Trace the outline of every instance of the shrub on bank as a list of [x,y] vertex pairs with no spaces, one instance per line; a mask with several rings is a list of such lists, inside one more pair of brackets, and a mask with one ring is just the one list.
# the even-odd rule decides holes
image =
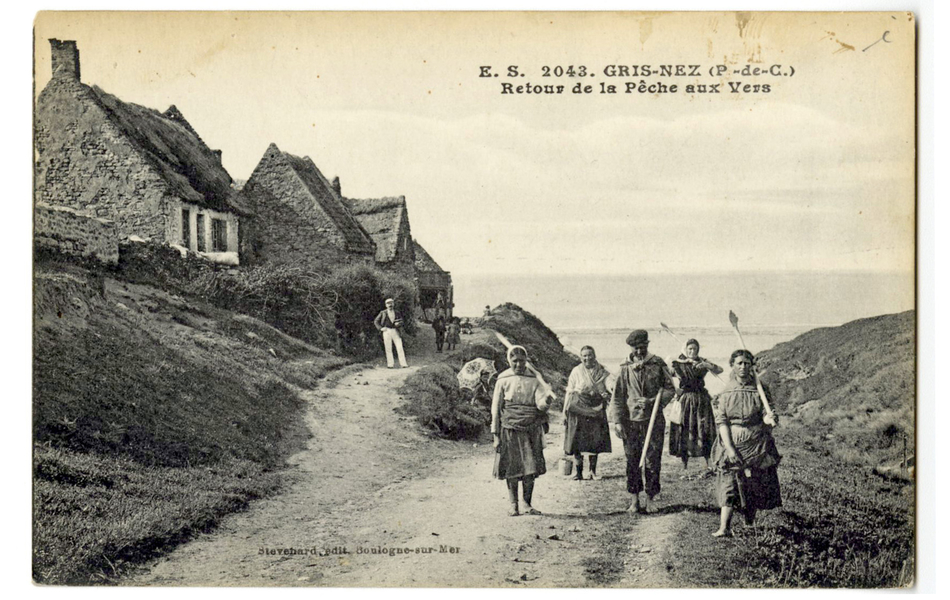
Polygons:
[[398,410],[402,413],[414,416],[422,426],[445,438],[457,440],[469,439],[477,439],[485,427],[485,417],[480,410],[469,403],[470,399],[459,387],[456,375],[458,369],[444,362],[423,367],[408,377],[399,391],[408,402]]

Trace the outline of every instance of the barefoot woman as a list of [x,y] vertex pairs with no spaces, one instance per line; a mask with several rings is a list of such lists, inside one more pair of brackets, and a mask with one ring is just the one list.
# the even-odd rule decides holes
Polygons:
[[775,415],[767,413],[758,393],[753,366],[753,355],[747,350],[737,350],[732,353],[729,364],[733,369],[732,376],[726,387],[717,397],[713,410],[719,434],[712,451],[712,459],[717,468],[716,493],[721,509],[720,528],[712,535],[718,537],[731,535],[731,522],[734,511],[738,509],[744,516],[747,524],[753,525],[757,511],[780,507],[782,503],[777,469],[780,459],[771,431],[777,422]]
[[527,368],[527,352],[522,346],[512,346],[508,351],[507,356],[510,368],[500,374],[496,383],[492,403],[492,422],[491,429],[496,452],[493,473],[494,477],[507,481],[510,505],[509,516],[519,516],[518,493],[518,483],[521,482],[526,514],[536,515],[541,513],[531,505],[535,478],[547,472],[543,452],[543,426],[547,421],[546,412],[548,407],[546,395],[538,380]]

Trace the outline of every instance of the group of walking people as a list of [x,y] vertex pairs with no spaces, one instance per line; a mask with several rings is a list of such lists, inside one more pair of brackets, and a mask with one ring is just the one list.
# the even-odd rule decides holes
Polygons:
[[[587,467],[591,479],[599,479],[597,455],[612,452],[611,431],[622,441],[626,460],[626,487],[633,498],[628,510],[632,513],[650,512],[652,501],[661,490],[660,471],[666,422],[663,409],[675,401],[668,450],[687,466],[690,458],[704,457],[709,473],[716,473],[715,494],[720,507],[720,524],[713,536],[730,536],[733,513],[738,509],[750,525],[758,511],[782,506],[777,469],[780,459],[771,431],[778,419],[770,410],[765,388],[757,381],[751,352],[742,348],[732,353],[729,364],[732,369],[727,385],[713,400],[703,381],[708,373],[721,374],[724,369],[699,356],[700,344],[691,338],[669,369],[665,361],[649,352],[649,333],[638,328],[625,339],[630,349],[612,388],[608,385],[609,373],[597,360],[594,348],[586,346],[580,350],[581,363],[570,374],[565,392],[564,409],[565,428],[564,453],[574,459],[574,479],[584,480],[584,454],[589,456]],[[547,431],[551,393],[529,361],[525,348],[513,345],[507,355],[510,368],[499,375],[491,402],[491,430],[495,449],[494,476],[507,482],[511,516],[541,513],[531,504],[535,479],[546,472],[542,437]],[[518,490],[521,481],[523,505],[519,505]]]

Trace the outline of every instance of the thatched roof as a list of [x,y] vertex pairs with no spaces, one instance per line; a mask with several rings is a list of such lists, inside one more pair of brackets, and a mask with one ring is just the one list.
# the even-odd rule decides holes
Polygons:
[[392,261],[395,257],[401,241],[398,236],[402,230],[400,226],[402,221],[406,216],[406,204],[404,196],[375,199],[354,199],[344,198],[344,202],[350,211],[372,238],[376,245],[376,261],[383,263]]
[[126,139],[155,170],[169,186],[174,194],[184,200],[210,209],[235,212],[245,212],[230,201],[232,193],[231,178],[220,162],[220,154],[207,146],[177,108],[172,105],[164,114],[152,109],[123,101],[95,86],[91,86],[92,97],[97,101]]
[[413,240],[415,255],[415,268],[417,272],[430,273],[446,273],[420,244],[415,240]]
[[347,249],[352,251],[369,252],[374,252],[374,243],[370,235],[350,212],[327,180],[309,157],[299,157],[279,150],[274,143],[267,151],[277,150],[284,161],[288,164],[303,183],[308,193],[334,223],[346,240]]

